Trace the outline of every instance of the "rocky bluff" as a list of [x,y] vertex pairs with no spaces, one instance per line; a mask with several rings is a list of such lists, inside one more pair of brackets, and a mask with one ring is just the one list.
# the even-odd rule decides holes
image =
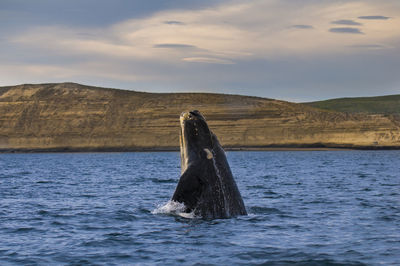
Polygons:
[[323,110],[300,104],[264,98],[232,95],[201,93],[149,93],[94,87],[71,83],[24,85],[5,87],[0,87],[0,150],[5,151],[25,150],[29,151],[68,150],[114,150],[118,151],[131,150],[160,150],[179,149],[179,115],[183,110],[198,109],[204,114],[210,126],[225,147],[232,148],[303,147],[393,148],[400,148],[400,119],[397,115],[366,114],[350,114]]

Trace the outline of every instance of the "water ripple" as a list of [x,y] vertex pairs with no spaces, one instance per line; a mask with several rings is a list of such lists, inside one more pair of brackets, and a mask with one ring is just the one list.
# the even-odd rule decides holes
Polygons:
[[363,151],[289,152],[227,152],[231,168],[250,215],[235,218],[207,221],[194,217],[182,217],[179,213],[179,207],[168,204],[180,175],[179,162],[179,153],[134,153],[0,154],[0,264],[37,265],[177,265],[359,265],[396,265],[400,260],[400,236],[398,232],[400,218],[398,166],[400,162],[400,151]]

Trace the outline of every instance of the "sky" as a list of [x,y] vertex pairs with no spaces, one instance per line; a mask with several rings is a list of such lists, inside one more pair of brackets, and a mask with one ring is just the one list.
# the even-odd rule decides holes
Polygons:
[[248,1],[226,0],[174,0],[170,1],[162,0],[0,0],[0,86],[30,83],[75,82],[90,85],[150,92],[207,92],[249,95],[299,102],[311,101],[342,97],[352,97],[400,94],[400,0],[258,0]]

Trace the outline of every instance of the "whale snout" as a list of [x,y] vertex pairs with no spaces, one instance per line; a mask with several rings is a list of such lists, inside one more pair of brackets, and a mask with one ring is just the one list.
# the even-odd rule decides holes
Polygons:
[[200,119],[205,120],[204,116],[197,110],[194,110],[190,111],[186,111],[182,112],[180,116],[181,120],[195,120]]
[[180,116],[181,120],[184,119],[185,119],[185,120],[189,118],[189,112],[182,112]]

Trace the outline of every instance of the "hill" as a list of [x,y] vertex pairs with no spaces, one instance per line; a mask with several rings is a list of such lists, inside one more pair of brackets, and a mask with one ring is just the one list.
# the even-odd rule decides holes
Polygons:
[[304,104],[317,108],[335,111],[341,112],[356,113],[386,114],[400,114],[400,95],[390,95],[386,96],[370,97],[346,98],[342,98],[320,101],[305,103]]
[[400,148],[400,119],[394,115],[379,115],[353,114],[325,111],[305,105],[270,99],[233,95],[202,93],[149,93],[94,87],[71,83],[59,83],[0,87],[0,151],[14,151],[113,150],[117,151],[132,150],[162,150],[179,149],[179,115],[183,110],[198,109],[204,114],[210,126],[225,147],[234,148],[302,147]]

